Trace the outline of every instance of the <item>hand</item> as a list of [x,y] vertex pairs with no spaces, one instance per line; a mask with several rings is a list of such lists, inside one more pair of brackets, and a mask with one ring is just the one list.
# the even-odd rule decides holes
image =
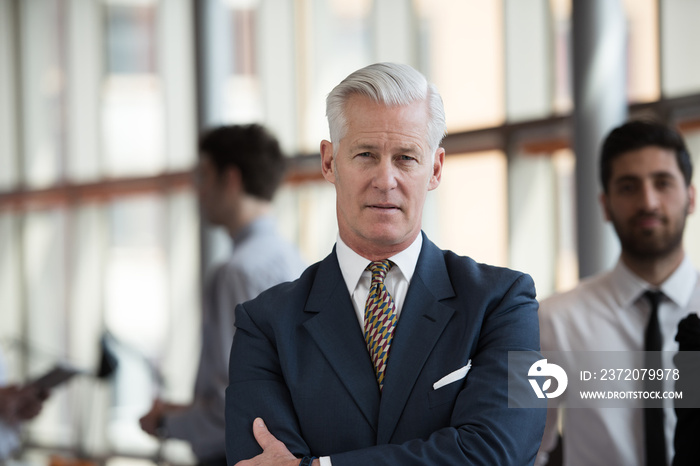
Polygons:
[[48,398],[49,394],[48,390],[44,389],[40,389],[30,385],[28,385],[19,390],[19,402],[17,411],[17,415],[20,420],[27,420],[36,417],[41,411],[43,406],[43,402]]
[[15,385],[0,388],[0,417],[11,423],[32,419],[38,415],[42,408],[44,400],[48,397],[48,392],[29,385],[21,388]]
[[[269,431],[261,418],[255,418],[253,425],[253,433],[255,438],[259,445],[263,450],[261,454],[250,459],[239,462],[235,466],[299,466],[300,459],[295,457],[282,442],[276,439]],[[316,459],[313,463],[317,463]]]
[[18,420],[17,415],[19,396],[19,388],[15,385],[8,386],[0,387],[0,417],[9,423],[13,423]]
[[173,404],[164,402],[159,399],[155,399],[149,412],[139,419],[141,428],[147,433],[154,436],[161,436],[164,434],[160,430],[162,426],[161,423],[161,418],[165,415],[184,410],[188,408],[188,405]]
[[158,436],[158,429],[160,426],[160,420],[166,411],[164,403],[159,399],[155,399],[149,412],[139,419],[142,430],[151,435]]

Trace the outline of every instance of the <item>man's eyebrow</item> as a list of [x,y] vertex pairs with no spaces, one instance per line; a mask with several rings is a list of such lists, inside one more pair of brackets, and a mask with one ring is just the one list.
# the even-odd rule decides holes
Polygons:
[[[374,151],[378,150],[378,145],[370,143],[358,143],[358,144],[351,146],[350,149],[351,152],[366,151]],[[393,151],[399,153],[416,153],[421,152],[420,147],[416,145],[401,146]]]
[[411,146],[407,146],[398,148],[397,152],[404,153],[414,153],[421,152],[420,148],[416,145],[409,145]]
[[369,151],[376,150],[378,146],[374,144],[366,143],[360,143],[350,147],[351,152],[363,151],[365,150]]
[[633,181],[638,181],[642,178],[641,177],[636,175],[627,174],[625,175],[621,175],[617,177],[613,180],[613,183],[617,183]]
[[[613,183],[625,182],[634,181],[638,181],[645,177],[634,174],[625,174],[617,177],[613,180]],[[665,170],[661,170],[650,173],[648,176],[655,178],[674,178],[673,173]]]

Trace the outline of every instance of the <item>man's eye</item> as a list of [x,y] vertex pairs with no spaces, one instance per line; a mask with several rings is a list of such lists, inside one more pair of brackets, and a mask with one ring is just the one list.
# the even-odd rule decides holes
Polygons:
[[633,183],[621,183],[616,186],[616,192],[622,194],[631,194],[635,191],[636,187]]
[[415,160],[415,158],[407,155],[401,155],[400,158],[401,161],[411,161]]
[[371,157],[371,154],[368,152],[357,153],[357,157]]

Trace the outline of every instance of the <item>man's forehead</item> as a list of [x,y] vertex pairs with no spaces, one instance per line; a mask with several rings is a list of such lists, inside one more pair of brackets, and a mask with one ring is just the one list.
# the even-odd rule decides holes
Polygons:
[[668,173],[682,175],[680,168],[676,159],[676,155],[672,150],[655,146],[647,146],[639,149],[623,153],[613,159],[610,165],[612,177],[616,178],[620,176],[639,175],[644,175]]

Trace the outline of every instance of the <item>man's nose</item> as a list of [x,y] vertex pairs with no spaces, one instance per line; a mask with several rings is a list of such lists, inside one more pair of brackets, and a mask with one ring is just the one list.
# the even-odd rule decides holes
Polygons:
[[373,186],[383,191],[388,191],[395,188],[397,185],[396,174],[397,167],[395,167],[392,160],[389,157],[381,159],[375,168],[375,172],[373,178]]
[[646,182],[643,187],[641,195],[641,202],[643,207],[647,210],[655,210],[659,205],[660,200],[659,198],[659,194],[657,190],[652,182]]

